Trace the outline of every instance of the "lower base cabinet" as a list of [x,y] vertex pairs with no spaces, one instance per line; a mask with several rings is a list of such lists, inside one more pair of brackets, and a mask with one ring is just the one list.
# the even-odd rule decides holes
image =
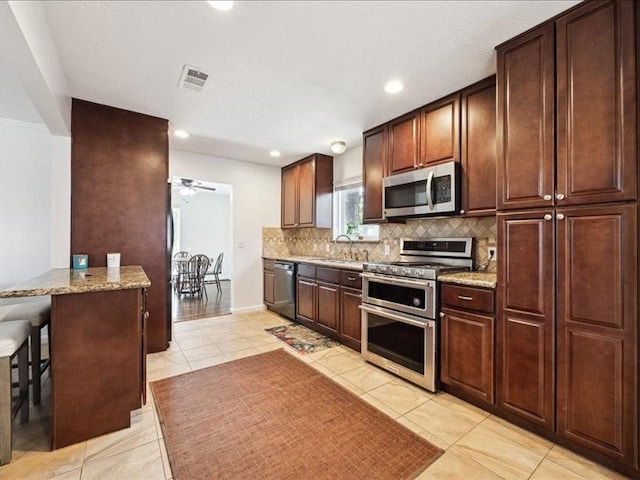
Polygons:
[[492,290],[446,284],[441,287],[441,381],[477,399],[490,404],[494,402],[495,389],[494,380],[494,341],[495,335],[494,294]]
[[358,272],[300,264],[298,270],[296,297],[296,319],[302,324],[344,344],[349,347],[360,351],[360,328],[361,280]]

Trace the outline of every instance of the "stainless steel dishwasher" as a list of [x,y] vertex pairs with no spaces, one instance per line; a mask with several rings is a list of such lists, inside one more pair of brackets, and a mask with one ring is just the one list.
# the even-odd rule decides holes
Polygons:
[[292,262],[276,261],[274,264],[274,304],[270,309],[290,319],[295,320],[296,304],[296,264]]

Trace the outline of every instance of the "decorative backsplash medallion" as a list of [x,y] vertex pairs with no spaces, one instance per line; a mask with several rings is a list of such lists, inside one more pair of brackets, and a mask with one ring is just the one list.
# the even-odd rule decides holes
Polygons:
[[[380,242],[355,242],[350,246],[345,242],[334,243],[332,239],[332,229],[308,228],[291,229],[263,228],[263,255],[270,257],[303,255],[308,256],[357,259],[363,261],[391,261],[399,259],[399,239],[405,238],[456,237],[472,237],[476,239],[473,256],[475,265],[482,265],[487,259],[487,246],[495,246],[497,229],[495,216],[466,218],[452,217],[408,220],[406,224],[380,224]],[[488,271],[495,271],[495,262],[490,262]],[[384,255],[385,246],[389,246],[389,255]]]

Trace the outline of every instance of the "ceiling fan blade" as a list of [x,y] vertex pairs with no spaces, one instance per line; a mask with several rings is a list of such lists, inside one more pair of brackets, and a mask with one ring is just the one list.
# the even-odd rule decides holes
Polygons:
[[205,186],[193,185],[194,188],[199,189],[212,191],[216,191],[216,188],[210,187]]

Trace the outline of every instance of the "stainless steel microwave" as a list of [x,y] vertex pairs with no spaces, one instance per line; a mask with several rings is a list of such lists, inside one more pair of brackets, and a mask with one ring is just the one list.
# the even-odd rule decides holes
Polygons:
[[459,212],[460,184],[460,166],[458,162],[449,162],[408,172],[385,177],[383,181],[384,190],[383,201],[383,215],[388,218],[397,217],[407,217],[454,214]]

